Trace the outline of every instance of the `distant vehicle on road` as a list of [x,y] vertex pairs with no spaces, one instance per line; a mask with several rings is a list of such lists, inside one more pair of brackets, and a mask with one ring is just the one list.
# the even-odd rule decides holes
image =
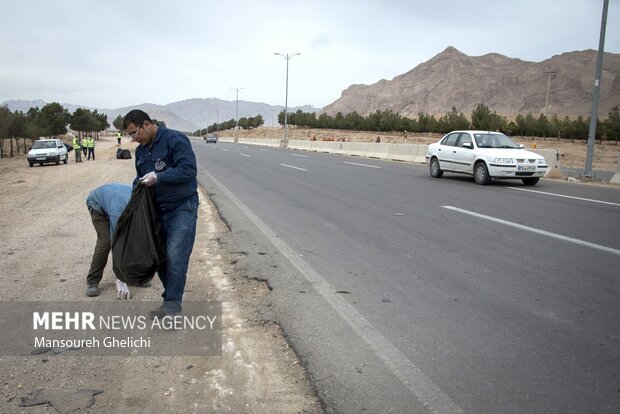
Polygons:
[[212,134],[207,134],[207,136],[205,138],[206,143],[217,143],[218,139],[218,135],[216,134],[210,133]]
[[28,153],[27,157],[30,168],[36,163],[42,165],[46,163],[55,163],[57,166],[62,160],[65,165],[68,161],[67,154],[68,150],[64,143],[58,139],[40,139],[34,143],[32,148]]
[[546,173],[548,166],[543,156],[524,149],[523,145],[517,144],[504,134],[497,132],[464,130],[466,131],[454,131],[447,134],[438,142],[428,146],[426,157],[431,177],[440,178],[444,172],[451,172],[472,175],[476,184],[487,185],[494,179],[521,179],[525,185],[535,185]]

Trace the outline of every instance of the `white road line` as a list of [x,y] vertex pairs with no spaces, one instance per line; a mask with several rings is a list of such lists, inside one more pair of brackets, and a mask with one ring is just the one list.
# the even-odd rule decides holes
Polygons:
[[309,171],[306,169],[297,167],[286,164],[279,164],[282,166],[298,170],[303,171]]
[[441,206],[443,208],[455,211],[472,216],[524,230],[550,237],[569,242],[603,251],[614,254],[620,255],[620,250],[597,244],[565,236],[539,229],[504,220],[489,216],[477,213],[451,206]]
[[246,154],[240,153],[241,156],[247,157],[251,157],[251,156]]
[[266,152],[270,152],[270,150],[266,149],[261,149],[261,151]]
[[547,195],[572,199],[591,202],[616,206],[620,206],[620,204],[618,203],[609,202],[598,200],[579,197],[546,192],[535,190],[526,189],[515,187],[508,187],[511,189],[529,192],[537,193]]
[[380,169],[383,167],[372,165],[359,163],[349,162],[343,162],[343,164],[346,164],[359,166],[373,168]]
[[309,157],[307,155],[295,154],[291,154],[289,155],[299,157],[305,158]]
[[[370,323],[356,308],[338,294],[335,289],[302,258],[230,191],[225,187],[212,175],[200,166],[201,171],[209,177],[222,191],[257,227],[265,236],[293,265],[339,315],[386,365],[390,370],[418,399],[431,413],[464,413],[464,411],[411,361]],[[408,347],[414,349],[414,345],[409,342]]]

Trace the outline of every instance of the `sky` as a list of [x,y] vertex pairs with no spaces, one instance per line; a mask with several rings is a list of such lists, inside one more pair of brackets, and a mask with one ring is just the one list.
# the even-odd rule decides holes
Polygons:
[[[6,0],[0,7],[0,100],[41,100],[103,108],[117,108],[145,103],[166,104],[192,98],[216,98],[231,101],[238,99],[284,106],[286,91],[287,59],[273,53],[298,54],[288,60],[288,106],[309,106],[320,108],[338,99],[344,89],[353,84],[370,84],[405,73],[451,46],[470,56],[498,53],[528,61],[539,62],[558,54],[577,50],[598,49],[603,5],[603,0],[278,0],[176,0],[105,0]],[[605,52],[620,53],[620,0],[609,0]]]

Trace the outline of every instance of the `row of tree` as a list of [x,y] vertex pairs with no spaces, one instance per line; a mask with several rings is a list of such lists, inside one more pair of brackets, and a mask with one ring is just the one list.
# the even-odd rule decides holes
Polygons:
[[[364,117],[356,112],[345,114],[338,112],[334,117],[322,112],[317,118],[316,113],[307,113],[300,110],[288,114],[288,124],[302,127],[350,130],[387,132],[406,131],[418,133],[446,133],[454,130],[467,129],[474,129],[500,131],[509,135],[549,137],[576,139],[587,139],[589,131],[590,118],[584,118],[580,116],[573,120],[568,117],[561,119],[555,114],[550,118],[542,114],[537,118],[530,113],[524,116],[519,114],[512,122],[492,111],[485,104],[480,104],[473,110],[469,119],[455,108],[440,118],[420,112],[417,118],[408,118],[389,110],[377,111]],[[596,139],[618,140],[620,136],[620,111],[617,105],[610,111],[607,120],[597,122]],[[284,126],[284,111],[278,115],[278,122]]]
[[[13,141],[15,141],[15,146],[18,154],[20,150],[19,138],[23,140],[23,149],[27,148],[26,139],[33,140],[43,137],[51,137],[67,133],[67,126],[82,135],[89,134],[98,139],[99,133],[109,127],[106,115],[88,109],[78,108],[72,114],[59,103],[48,103],[40,109],[37,107],[31,108],[25,113],[19,111],[11,112],[7,106],[0,106],[0,140],[10,139],[9,157],[14,156]],[[0,158],[4,158],[4,145],[0,145]]]
[[[237,125],[237,121],[233,119],[220,123],[214,123],[206,128],[194,131],[194,135],[202,135],[215,132],[221,130],[234,129]],[[254,117],[249,118],[243,117],[239,119],[238,124],[239,128],[248,129],[256,128],[264,124],[264,120],[261,114]]]

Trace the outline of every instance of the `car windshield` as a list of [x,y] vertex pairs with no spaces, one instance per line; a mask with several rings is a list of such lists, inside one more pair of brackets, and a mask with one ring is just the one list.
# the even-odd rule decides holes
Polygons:
[[517,149],[521,147],[518,145],[507,136],[503,134],[495,133],[478,133],[474,135],[476,145],[480,148],[513,148]]
[[34,143],[32,149],[37,149],[52,148],[56,148],[56,142],[54,141],[38,141]]

